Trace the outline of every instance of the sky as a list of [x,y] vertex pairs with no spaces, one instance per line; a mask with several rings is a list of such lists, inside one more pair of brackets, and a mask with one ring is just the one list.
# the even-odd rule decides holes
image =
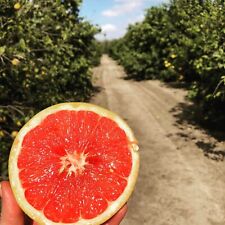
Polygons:
[[81,7],[81,16],[92,23],[92,24],[99,25],[102,30],[102,32],[95,37],[99,40],[103,40],[107,39],[110,40],[122,37],[126,32],[128,25],[137,22],[144,20],[145,10],[152,6],[156,6],[169,1],[167,0],[83,0]]

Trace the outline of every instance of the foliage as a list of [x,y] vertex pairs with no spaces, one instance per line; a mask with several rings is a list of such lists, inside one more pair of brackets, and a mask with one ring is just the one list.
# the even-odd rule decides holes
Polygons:
[[48,0],[42,1],[35,0],[31,1],[25,0],[1,0],[0,15],[0,145],[1,151],[0,159],[1,165],[0,172],[5,171],[7,157],[12,141],[20,127],[36,112],[50,105],[66,101],[84,101],[89,98],[93,90],[91,82],[90,66],[92,65],[95,54],[93,50],[95,49],[94,36],[99,30],[78,16],[79,10],[80,0],[62,0],[52,1]]
[[98,66],[100,64],[100,60],[103,53],[103,48],[102,43],[96,40],[93,43],[91,51],[91,62],[92,66]]
[[224,81],[225,71],[225,18],[224,1],[216,0],[204,0],[206,1],[196,0],[191,1],[183,0],[172,0],[170,4],[149,8],[143,21],[130,26],[125,36],[121,39],[112,42],[109,51],[111,56],[123,65],[128,74],[128,77],[136,79],[161,79],[165,81],[170,81],[185,82],[190,85],[190,91],[189,95],[199,106],[203,114],[203,120],[210,121],[217,125],[225,123],[225,85]]

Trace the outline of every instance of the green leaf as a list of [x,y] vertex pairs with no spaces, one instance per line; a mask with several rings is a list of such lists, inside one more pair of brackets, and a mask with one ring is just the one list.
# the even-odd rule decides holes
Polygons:
[[4,54],[5,52],[6,46],[2,46],[1,48],[0,46],[0,56]]
[[50,37],[48,36],[47,35],[44,39],[45,44],[47,45],[51,45],[52,43],[52,41]]
[[63,40],[66,40],[68,38],[68,34],[65,30],[64,32],[63,30],[62,35]]
[[26,48],[26,44],[24,39],[22,37],[19,42],[19,45],[22,50],[25,50]]

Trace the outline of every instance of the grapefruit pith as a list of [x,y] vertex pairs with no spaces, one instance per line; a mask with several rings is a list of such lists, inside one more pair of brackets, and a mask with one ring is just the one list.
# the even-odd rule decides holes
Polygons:
[[10,153],[9,164],[9,177],[13,192],[18,203],[27,215],[40,224],[47,225],[65,224],[78,225],[93,225],[102,224],[112,216],[126,203],[132,192],[137,178],[139,163],[138,145],[133,133],[126,123],[117,115],[107,110],[92,104],[82,103],[62,103],[48,108],[35,115],[19,132],[15,139]]

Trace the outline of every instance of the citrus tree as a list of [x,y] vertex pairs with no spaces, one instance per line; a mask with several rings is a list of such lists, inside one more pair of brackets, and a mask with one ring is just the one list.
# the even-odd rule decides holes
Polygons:
[[94,36],[99,30],[79,17],[79,10],[80,0],[59,0],[55,1],[47,0],[43,1],[31,0],[33,1],[23,0],[14,1],[8,0],[2,0],[0,10],[0,148],[1,172],[6,170],[7,163],[2,163],[7,160],[9,149],[18,130],[33,114],[42,109],[53,104],[66,101],[86,101],[92,93],[93,89],[91,82],[90,66],[92,65],[94,44]]
[[208,0],[204,1],[196,0],[192,1],[180,0],[171,0],[170,4],[149,8],[143,21],[130,26],[125,36],[122,39],[111,42],[109,53],[123,65],[129,77],[137,79],[161,79],[165,81],[171,81],[184,82],[190,86],[189,97],[196,102],[202,114],[201,119],[206,122],[216,125],[218,127],[225,123],[225,85],[224,81],[225,71],[225,18],[224,1],[218,0]]

